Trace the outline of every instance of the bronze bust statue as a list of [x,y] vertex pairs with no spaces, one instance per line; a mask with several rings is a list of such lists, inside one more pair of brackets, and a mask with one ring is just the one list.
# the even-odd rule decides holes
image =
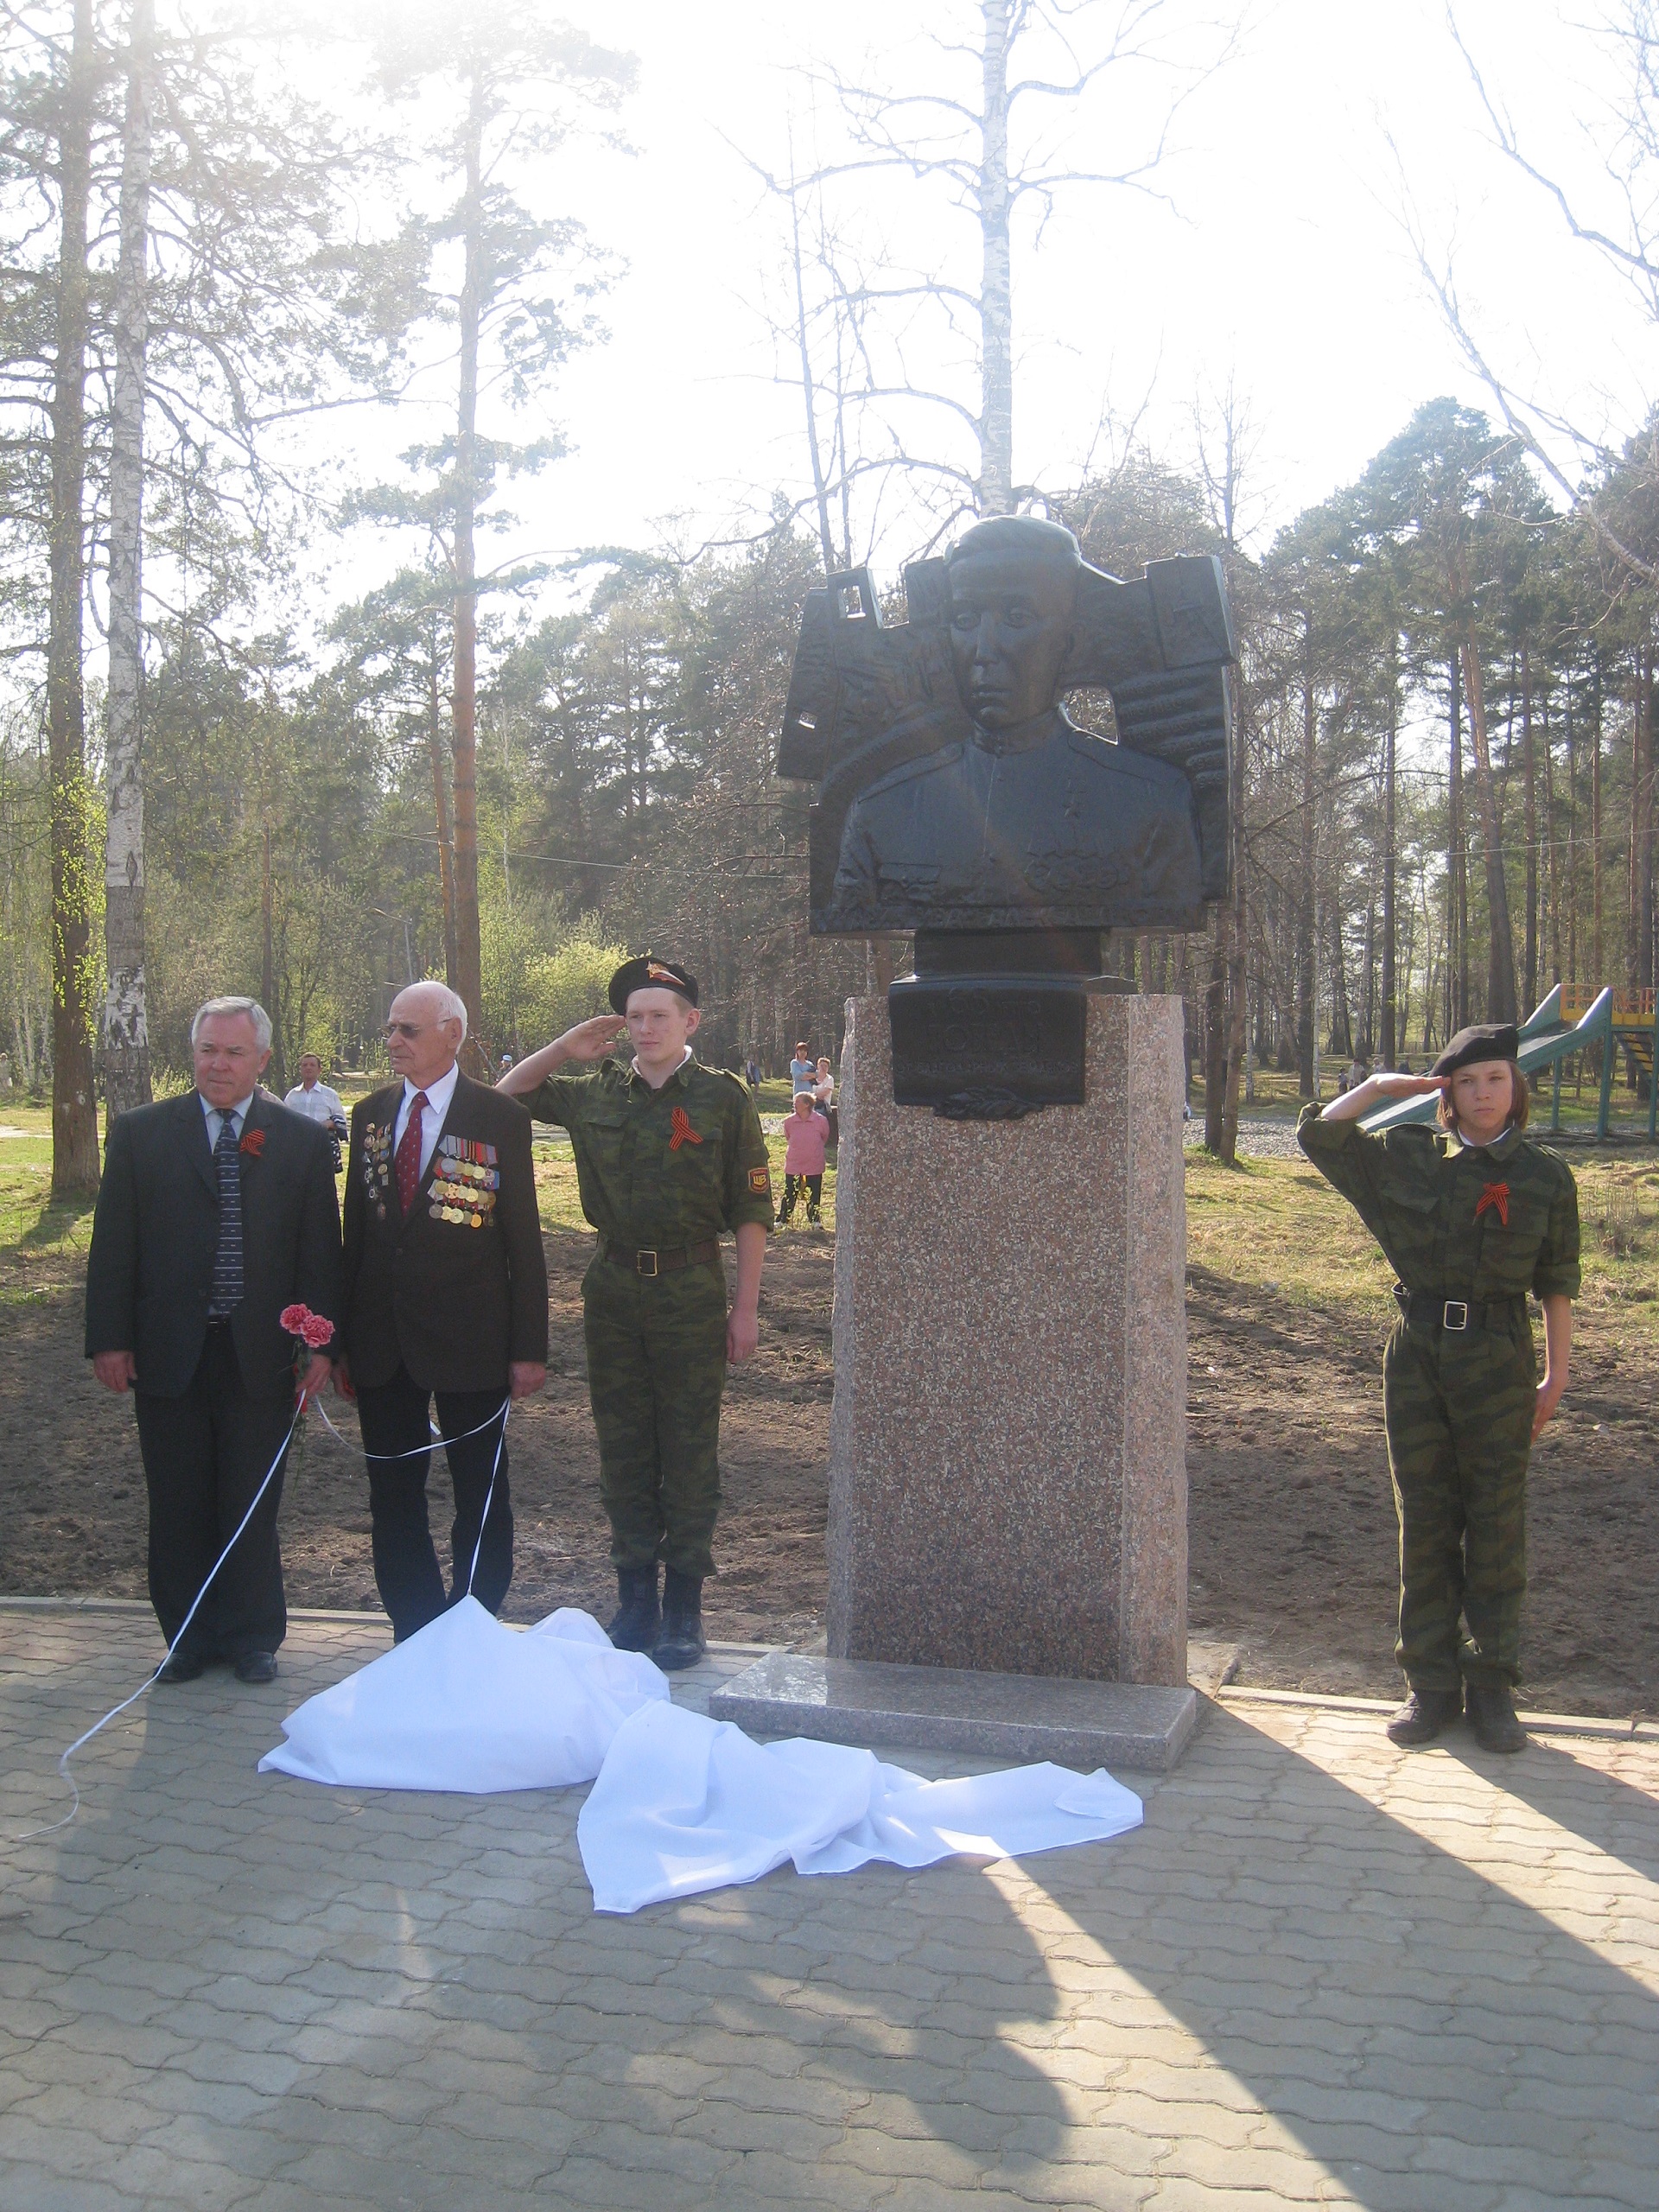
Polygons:
[[[1007,517],[973,525],[944,559],[907,570],[908,623],[883,625],[865,571],[835,579],[806,608],[779,756],[779,772],[822,779],[811,824],[812,927],[826,933],[1071,931],[1196,929],[1226,887],[1230,701],[1224,669],[1234,655],[1217,563],[1203,557],[1155,563],[1141,582],[1122,584],[1087,566],[1070,531],[1033,517]],[[1075,727],[1059,702],[1064,692],[1088,686],[1111,691],[1120,737],[1116,744]]]

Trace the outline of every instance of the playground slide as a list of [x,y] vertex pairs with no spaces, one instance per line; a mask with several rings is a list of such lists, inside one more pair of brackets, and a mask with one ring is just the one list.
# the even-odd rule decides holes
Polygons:
[[[1631,1039],[1644,1063],[1650,1066],[1656,1032],[1652,1013],[1635,1020],[1616,1016],[1616,994],[1611,987],[1603,988],[1578,1021],[1570,1024],[1561,1012],[1562,988],[1558,983],[1520,1028],[1519,1065],[1529,1076],[1597,1041]],[[1433,1095],[1400,1101],[1363,1118],[1363,1126],[1372,1134],[1402,1123],[1433,1121],[1439,1103]],[[1616,1054],[1611,1049],[1604,1052],[1597,1135],[1606,1136]],[[1653,1138],[1655,1097],[1649,1096],[1649,1135]]]

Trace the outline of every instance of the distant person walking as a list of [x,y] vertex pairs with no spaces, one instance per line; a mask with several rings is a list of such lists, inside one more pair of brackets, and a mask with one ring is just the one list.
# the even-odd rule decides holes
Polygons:
[[836,1149],[838,1145],[838,1115],[835,1103],[836,1084],[828,1057],[820,1057],[817,1063],[816,1077],[811,1087],[816,1104],[828,1123],[830,1149]]
[[805,1197],[807,1220],[810,1224],[820,1224],[826,1147],[830,1132],[827,1117],[818,1110],[812,1091],[802,1090],[794,1097],[791,1114],[785,1122],[785,1188],[777,1219],[780,1226],[790,1223],[798,1199]]
[[339,1092],[321,1080],[322,1069],[320,1055],[308,1052],[302,1054],[299,1065],[301,1082],[289,1090],[283,1103],[290,1111],[300,1113],[328,1130],[334,1147],[334,1165],[337,1174],[341,1166],[340,1147],[348,1134],[347,1116]]

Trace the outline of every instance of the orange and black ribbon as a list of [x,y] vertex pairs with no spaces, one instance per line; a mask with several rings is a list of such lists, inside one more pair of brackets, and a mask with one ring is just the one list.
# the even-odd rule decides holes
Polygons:
[[693,1128],[684,1109],[676,1104],[671,1112],[669,1148],[671,1152],[677,1151],[683,1144],[689,1143],[700,1146],[704,1140]]
[[1485,1185],[1475,1210],[1476,1219],[1490,1207],[1496,1209],[1502,1224],[1506,1228],[1508,1224],[1510,1192],[1507,1182],[1491,1182]]

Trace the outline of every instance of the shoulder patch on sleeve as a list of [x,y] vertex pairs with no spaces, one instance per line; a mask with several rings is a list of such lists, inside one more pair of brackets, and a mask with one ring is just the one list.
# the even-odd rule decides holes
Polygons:
[[753,1194],[769,1196],[771,1189],[769,1168],[763,1166],[752,1168],[748,1171],[749,1188]]

